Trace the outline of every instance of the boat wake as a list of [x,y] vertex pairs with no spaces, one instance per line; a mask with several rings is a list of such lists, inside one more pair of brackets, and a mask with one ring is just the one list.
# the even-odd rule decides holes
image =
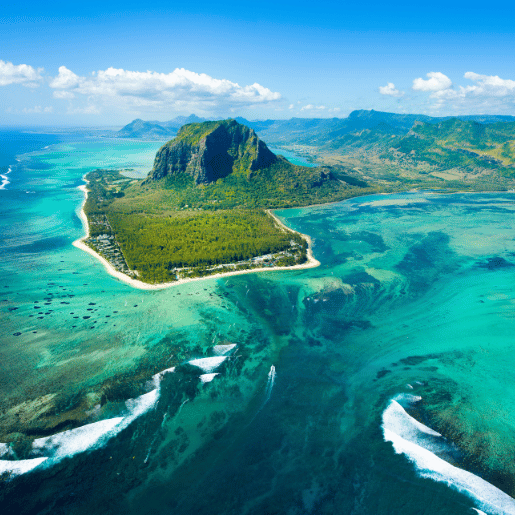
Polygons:
[[272,365],[268,374],[268,377],[266,389],[266,398],[264,404],[265,404],[269,401],[275,381],[276,375],[275,365]]
[[404,454],[415,466],[420,476],[426,478],[445,483],[456,490],[466,494],[474,499],[479,509],[475,509],[480,514],[484,511],[491,515],[498,515],[515,514],[515,499],[481,478],[467,471],[450,464],[446,459],[452,459],[452,455],[456,453],[456,448],[441,435],[410,416],[403,407],[418,402],[421,398],[416,396],[403,394],[392,399],[382,415],[382,425],[384,440],[392,443],[394,449],[397,454]]

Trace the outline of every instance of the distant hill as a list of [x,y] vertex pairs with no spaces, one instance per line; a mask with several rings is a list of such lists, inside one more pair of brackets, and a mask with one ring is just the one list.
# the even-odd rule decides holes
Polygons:
[[206,120],[193,114],[187,117],[183,116],[179,116],[172,120],[166,122],[152,121],[144,121],[140,119],[135,120],[125,126],[114,135],[117,137],[123,138],[146,139],[156,139],[160,140],[167,139],[174,136],[179,128],[183,125],[190,123],[201,122]]
[[[416,121],[432,124],[438,124],[453,117],[433,117],[421,114],[402,114],[382,112],[373,110],[355,110],[346,118],[292,118],[288,120],[265,120],[250,121],[240,117],[234,118],[237,122],[253,129],[261,138],[274,145],[303,145],[315,147],[323,151],[345,152],[361,150],[380,150],[388,147],[407,134]],[[184,124],[207,121],[194,115],[187,117],[178,117],[167,122],[144,122],[136,120],[119,131],[118,136],[124,137],[161,139],[175,135],[178,128]],[[457,117],[458,119],[486,124],[514,122],[515,117],[496,115],[470,115]],[[131,126],[137,122],[152,124],[148,128],[138,125],[136,132]],[[160,132],[156,126],[163,128],[165,132]]]
[[116,133],[116,137],[125,138],[148,139],[164,139],[173,135],[173,132],[158,123],[152,122],[147,122],[140,119],[136,119]]
[[407,135],[402,138],[392,146],[392,152],[397,153],[397,157],[402,156],[413,161],[425,162],[431,165],[443,168],[486,169],[495,169],[508,174],[515,173],[515,121],[484,124],[475,121],[453,118],[434,124],[416,122]]

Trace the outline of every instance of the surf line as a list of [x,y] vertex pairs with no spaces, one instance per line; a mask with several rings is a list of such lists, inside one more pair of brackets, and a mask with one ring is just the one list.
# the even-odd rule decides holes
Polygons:
[[448,452],[450,446],[446,439],[439,433],[419,422],[407,413],[403,405],[418,403],[422,398],[407,394],[402,394],[391,399],[382,416],[382,425],[384,440],[392,443],[396,454],[404,454],[414,465],[418,473],[421,477],[444,483],[460,493],[464,493],[474,500],[479,509],[478,514],[484,510],[490,515],[498,515],[515,514],[515,499],[485,480],[465,470],[454,466],[435,454],[440,453],[444,455]]
[[38,467],[50,467],[66,458],[86,451],[103,447],[111,439],[131,424],[138,418],[154,408],[157,404],[160,394],[160,385],[164,375],[175,371],[175,366],[155,374],[152,379],[154,389],[138,397],[126,401],[125,414],[118,417],[106,419],[49,436],[34,440],[29,458],[20,460],[2,458],[12,458],[12,452],[7,444],[0,444],[0,473],[9,473],[14,476],[26,473]]
[[8,179],[7,174],[8,174],[12,171],[12,167],[10,165],[8,169],[5,173],[7,175],[1,174],[0,175],[1,179],[2,177],[2,182],[0,185],[0,190],[5,190],[5,188],[10,182]]

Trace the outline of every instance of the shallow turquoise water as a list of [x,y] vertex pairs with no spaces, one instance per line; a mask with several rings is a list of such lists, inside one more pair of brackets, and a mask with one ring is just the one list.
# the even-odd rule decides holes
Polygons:
[[[1,502],[6,513],[473,513],[472,506],[488,513],[515,513],[514,505],[499,492],[515,493],[513,454],[515,440],[513,359],[515,258],[512,215],[515,208],[513,193],[437,195],[424,193],[366,197],[330,205],[276,212],[288,225],[312,236],[320,268],[300,271],[273,272],[202,281],[159,291],[137,291],[109,276],[95,259],[70,245],[84,231],[76,214],[83,197],[77,187],[86,171],[99,167],[124,167],[147,171],[160,143],[74,138],[22,157],[5,191],[1,191],[0,294],[2,320],[0,424],[13,453],[0,459],[48,457],[48,462],[3,484]],[[214,344],[236,343],[210,383],[200,380],[203,371],[187,362],[215,355]],[[78,427],[88,428],[79,439],[68,433],[41,454],[31,451],[31,440]],[[137,417],[134,401],[155,391],[158,399]],[[95,441],[94,432],[122,418],[125,422]],[[418,427],[410,416],[443,435],[446,440]],[[437,456],[456,467],[441,473]],[[174,365],[176,370],[152,381],[153,375]],[[392,399],[397,398],[400,407],[392,419]],[[460,480],[462,469],[476,474]]]

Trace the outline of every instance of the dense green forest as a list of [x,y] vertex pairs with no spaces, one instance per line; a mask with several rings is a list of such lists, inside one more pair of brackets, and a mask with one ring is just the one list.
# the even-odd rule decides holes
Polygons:
[[109,214],[109,221],[130,268],[139,272],[139,278],[151,282],[159,282],[175,280],[175,268],[194,267],[204,271],[217,265],[247,261],[254,257],[286,251],[296,257],[290,264],[302,263],[305,259],[306,243],[300,235],[279,230],[271,217],[261,210],[221,210],[213,213],[189,213],[182,216],[156,216],[141,213],[128,215],[114,212]]

